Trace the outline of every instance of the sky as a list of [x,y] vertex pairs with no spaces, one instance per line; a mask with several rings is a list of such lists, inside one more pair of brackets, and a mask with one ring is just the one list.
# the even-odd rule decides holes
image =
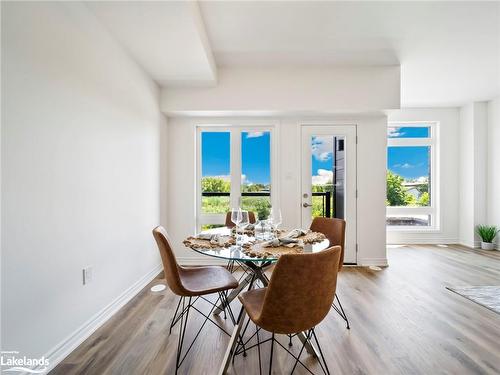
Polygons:
[[[251,183],[270,184],[270,132],[242,132],[242,183]],[[228,177],[230,173],[230,132],[202,132],[202,177],[211,176]],[[429,147],[388,147],[388,169],[402,176],[406,179],[415,179],[429,176]],[[333,166],[333,136],[312,137],[312,166],[313,184],[324,183],[331,179]],[[429,128],[402,127],[400,128],[388,128],[388,138],[423,138],[429,136]]]
[[388,169],[398,174],[407,179],[416,179],[420,177],[429,177],[429,147],[388,147]]
[[[429,164],[430,158],[429,154],[430,148],[425,146],[419,146],[417,147],[388,147],[388,169],[400,175],[406,179],[417,179],[421,177],[429,177]],[[425,138],[430,136],[428,127],[402,127],[398,128],[388,128],[388,138]]]
[[[270,183],[270,132],[241,132],[242,162],[242,179],[243,183],[257,183],[266,185]],[[202,132],[202,177],[215,176],[226,177],[230,175],[230,132]]]
[[312,185],[320,185],[332,182],[333,176],[333,136],[321,136],[315,137],[313,136],[311,140],[312,166]]

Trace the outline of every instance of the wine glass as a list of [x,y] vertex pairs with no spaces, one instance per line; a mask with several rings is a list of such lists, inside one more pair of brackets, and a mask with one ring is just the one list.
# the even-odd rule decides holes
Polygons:
[[249,220],[249,216],[248,211],[244,210],[242,210],[240,211],[241,215],[241,219],[239,225],[239,226],[241,229],[242,230],[241,233],[242,234],[241,239],[243,238],[244,230],[250,223]]
[[231,213],[231,220],[235,225],[237,228],[242,219],[242,213],[241,208],[232,208]]
[[269,224],[271,225],[273,229],[276,233],[275,234],[277,237],[277,230],[279,226],[282,222],[282,217],[281,210],[278,208],[271,208],[271,210],[268,219]]
[[231,220],[235,225],[235,234],[236,242],[238,242],[238,227],[242,219],[242,213],[241,208],[237,207],[239,208],[232,208],[231,213]]

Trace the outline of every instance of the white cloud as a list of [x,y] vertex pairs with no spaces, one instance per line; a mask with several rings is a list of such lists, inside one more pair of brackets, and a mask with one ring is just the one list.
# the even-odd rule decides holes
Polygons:
[[246,139],[247,138],[255,138],[262,137],[264,134],[264,132],[251,132],[247,133]]
[[248,179],[247,181],[247,176],[244,174],[242,174],[241,177],[241,183],[242,185],[247,184],[251,184],[251,183]]
[[312,176],[312,184],[315,185],[320,185],[331,184],[333,180],[333,173],[334,172],[323,169],[318,169],[317,171],[317,175]]
[[400,132],[399,129],[400,128],[390,127],[389,126],[387,133],[389,137],[399,137],[405,134],[404,132]]
[[409,163],[402,163],[404,164],[397,163],[399,164],[395,164],[394,167],[399,168],[408,169],[413,168],[416,166]]
[[313,137],[312,142],[312,153],[316,160],[323,161],[327,161],[332,157],[333,149],[333,137],[329,136],[324,137]]
[[416,180],[416,182],[421,183],[428,183],[428,177],[426,176],[420,176],[422,177],[418,177]]

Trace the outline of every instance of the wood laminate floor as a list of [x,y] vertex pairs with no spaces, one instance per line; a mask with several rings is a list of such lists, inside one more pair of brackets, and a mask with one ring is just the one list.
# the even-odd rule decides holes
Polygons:
[[[500,285],[500,252],[474,251],[458,246],[440,247],[425,245],[413,245],[388,249],[390,266],[379,272],[359,267],[345,267],[339,276],[338,293],[351,322],[351,330],[346,330],[344,323],[333,310],[316,330],[332,374],[500,374],[500,315],[445,289],[446,286],[472,285]],[[157,293],[150,292],[148,286],[54,369],[51,374],[174,374],[178,326],[169,337],[168,328],[177,300],[169,290]],[[216,374],[229,338],[208,323],[180,370],[179,374]],[[258,374],[258,358],[256,349],[249,352],[247,357],[238,356],[230,370],[230,374]],[[275,352],[273,374],[290,374],[292,360],[279,349]],[[269,347],[266,343],[263,348],[263,372],[267,373]],[[317,374],[321,373],[319,367],[311,357],[307,356],[306,362]],[[192,319],[189,326],[194,331],[201,321]],[[306,374],[302,368],[297,368],[295,374]],[[227,319],[227,329],[233,328]],[[296,341],[294,350],[300,345]]]

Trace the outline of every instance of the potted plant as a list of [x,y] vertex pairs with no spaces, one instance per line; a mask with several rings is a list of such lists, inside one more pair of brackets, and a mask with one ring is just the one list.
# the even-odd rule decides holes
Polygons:
[[481,249],[488,250],[493,250],[495,246],[493,242],[496,236],[500,230],[495,226],[482,225],[478,225],[476,229],[477,230],[477,234],[481,237],[482,240],[481,245]]

